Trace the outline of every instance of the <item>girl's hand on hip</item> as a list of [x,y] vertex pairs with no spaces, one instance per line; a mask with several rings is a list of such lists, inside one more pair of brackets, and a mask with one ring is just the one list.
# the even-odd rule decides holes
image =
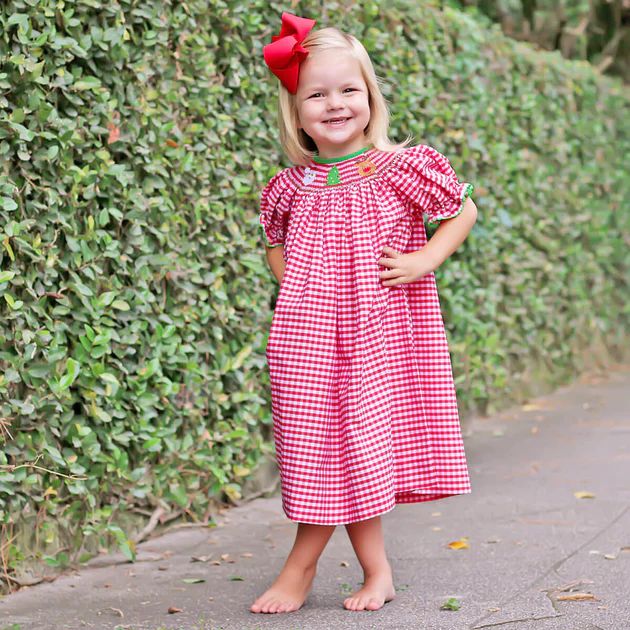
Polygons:
[[384,286],[393,286],[406,283],[410,283],[418,280],[428,273],[434,271],[432,261],[420,250],[403,254],[386,245],[383,249],[383,255],[377,262],[388,269],[380,273],[380,277]]

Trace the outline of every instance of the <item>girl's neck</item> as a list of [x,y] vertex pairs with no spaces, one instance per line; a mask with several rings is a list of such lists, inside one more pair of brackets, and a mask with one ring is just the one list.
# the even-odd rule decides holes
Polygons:
[[316,155],[317,159],[328,160],[340,160],[349,158],[354,156],[355,154],[366,151],[370,148],[370,143],[364,138],[350,144],[339,147],[325,147],[320,150],[319,146]]
[[346,154],[333,157],[328,157],[318,154],[313,157],[313,161],[317,163],[324,164],[334,163],[349,159],[362,154],[369,150],[369,146],[364,146],[364,147]]

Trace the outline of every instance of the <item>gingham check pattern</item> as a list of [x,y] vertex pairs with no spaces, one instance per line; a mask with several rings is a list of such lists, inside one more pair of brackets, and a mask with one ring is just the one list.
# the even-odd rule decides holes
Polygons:
[[[422,502],[471,492],[451,365],[434,273],[429,273],[416,282],[388,287],[381,284],[379,259],[386,244],[401,252],[420,250],[427,242],[422,213],[435,222],[459,214],[472,185],[459,182],[447,158],[428,145],[420,145],[393,152],[370,151],[337,163],[286,168],[273,177],[261,193],[260,225],[268,245],[284,244],[285,272],[277,300],[266,349],[271,385],[274,438],[285,514],[293,521],[326,525],[346,524],[384,514],[400,503]],[[327,185],[327,173],[332,167],[338,168],[341,184]],[[366,158],[377,167],[366,176]]]

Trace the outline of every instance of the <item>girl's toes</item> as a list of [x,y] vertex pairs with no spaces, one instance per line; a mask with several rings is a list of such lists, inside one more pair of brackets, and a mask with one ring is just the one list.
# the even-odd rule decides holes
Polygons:
[[285,612],[289,604],[289,602],[282,600],[278,600],[273,610],[274,613],[280,613]]
[[367,604],[367,608],[370,610],[377,610],[382,607],[381,606],[378,601],[374,598],[370,598],[370,599]]
[[274,613],[278,612],[278,609],[281,604],[280,600],[274,599],[270,604],[268,608],[268,612],[270,613]]

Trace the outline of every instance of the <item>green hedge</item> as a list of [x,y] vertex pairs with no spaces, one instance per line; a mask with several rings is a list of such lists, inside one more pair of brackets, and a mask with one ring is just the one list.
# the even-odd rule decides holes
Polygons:
[[[0,518],[2,554],[10,569],[43,553],[62,565],[82,551],[115,541],[133,558],[126,515],[164,505],[199,520],[218,499],[239,500],[242,483],[271,446],[269,391],[264,352],[275,284],[264,259],[256,209],[260,188],[285,162],[275,130],[276,82],[262,61],[262,47],[279,28],[282,3],[189,0],[185,3],[125,0],[118,3],[78,2],[59,10],[54,0],[5,2],[0,10],[0,223],[0,442]],[[460,177],[473,183],[480,216],[467,242],[437,273],[462,413],[490,411],[526,395],[529,387],[562,383],[580,370],[593,348],[621,348],[629,317],[623,298],[628,293],[628,213],[621,201],[629,198],[624,156],[630,155],[628,93],[615,81],[599,78],[587,64],[564,62],[558,54],[539,54],[502,36],[497,27],[485,32],[467,14],[404,2],[319,3],[307,0],[295,11],[353,31],[369,49],[393,110],[393,138],[410,133],[448,155]],[[70,556],[56,553],[61,545],[70,548]]]

